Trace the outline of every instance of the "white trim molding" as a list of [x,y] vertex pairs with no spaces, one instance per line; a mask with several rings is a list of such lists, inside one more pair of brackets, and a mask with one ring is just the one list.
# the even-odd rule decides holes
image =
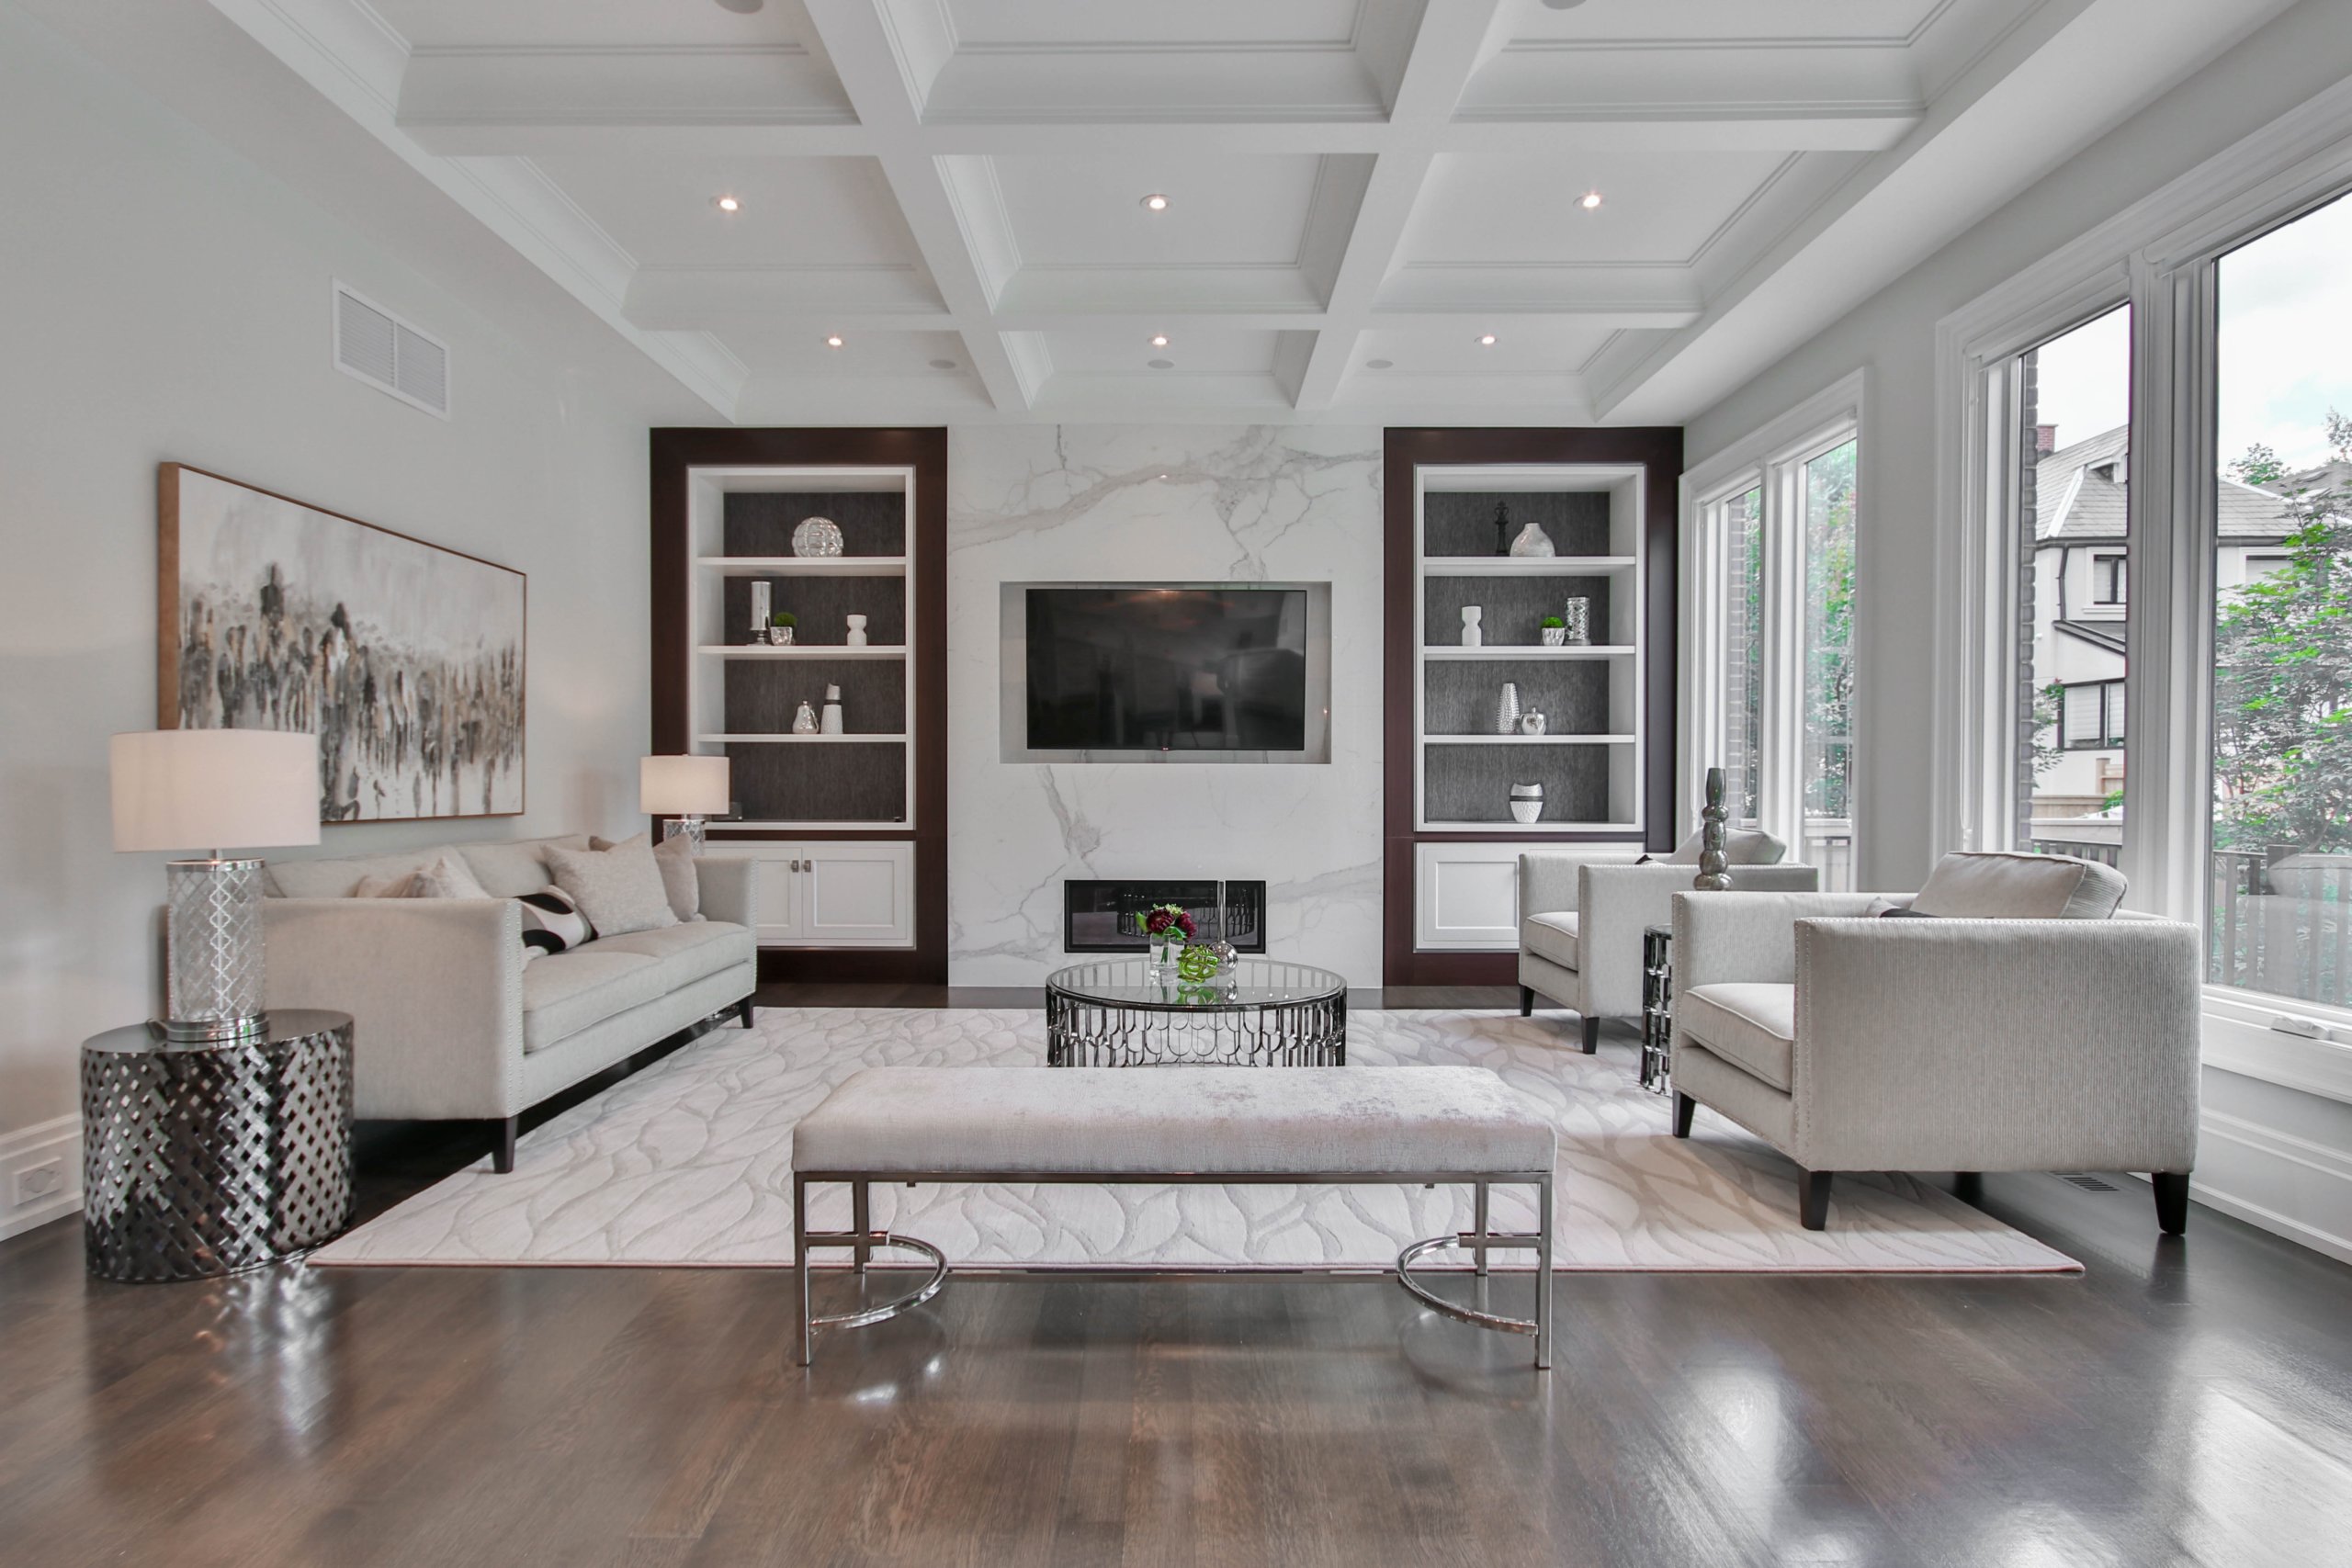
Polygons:
[[2222,1213],[2346,1262],[2352,1263],[2352,1154],[2233,1114],[2207,1109],[2201,1115],[2199,1160],[2190,1186],[2195,1199]]
[[81,1124],[79,1115],[67,1115],[0,1135],[0,1239],[8,1238],[77,1212],[82,1196]]

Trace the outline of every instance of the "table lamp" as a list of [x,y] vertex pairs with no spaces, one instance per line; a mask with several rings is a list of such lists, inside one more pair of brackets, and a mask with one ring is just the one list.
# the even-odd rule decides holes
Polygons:
[[117,734],[109,744],[114,848],[120,852],[209,849],[209,858],[173,860],[167,863],[167,1038],[183,1041],[231,1040],[266,1032],[261,897],[264,862],[257,858],[229,858],[223,850],[319,843],[321,799],[318,741],[312,733],[249,729],[175,729]]
[[730,762],[727,757],[688,754],[647,756],[640,762],[640,809],[648,815],[668,818],[663,833],[664,840],[683,834],[690,840],[695,855],[705,851],[705,818],[728,816],[730,810]]

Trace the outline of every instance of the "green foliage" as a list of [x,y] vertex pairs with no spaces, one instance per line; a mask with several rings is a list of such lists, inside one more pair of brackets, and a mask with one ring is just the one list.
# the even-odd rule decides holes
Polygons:
[[2243,456],[2227,466],[2227,471],[2232,478],[2247,486],[2264,487],[2278,483],[2288,478],[2288,470],[2274,450],[2264,444],[2257,443],[2249,446]]
[[771,626],[788,627],[797,626],[797,617],[790,612],[776,612],[771,615]]
[[2064,750],[2062,733],[2064,688],[2061,682],[2052,680],[2036,692],[2032,710],[2033,731],[2031,765],[2036,784],[2063,758]]
[[[2214,712],[2215,846],[2223,849],[2290,844],[2310,851],[2352,847],[2352,493],[2329,483],[2287,495],[2287,566],[2224,594],[2217,611]],[[2352,421],[2330,410],[2326,428],[2336,460],[2352,460]],[[2258,446],[2230,467],[2233,474],[2258,470],[2276,457]]]
[[1541,620],[1540,626],[1546,629],[1565,629],[1566,623],[1563,617],[1547,615]]
[[1851,816],[1852,701],[1854,680],[1852,652],[1857,443],[1850,440],[1809,462],[1805,468],[1805,545],[1806,609],[1804,665],[1804,810],[1811,817],[1842,818]]

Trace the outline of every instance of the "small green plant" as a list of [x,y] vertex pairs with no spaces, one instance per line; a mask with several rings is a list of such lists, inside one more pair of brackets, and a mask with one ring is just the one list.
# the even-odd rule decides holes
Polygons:
[[1178,957],[1176,969],[1182,979],[1197,984],[1213,979],[1218,968],[1218,957],[1208,944],[1195,942],[1186,946]]
[[771,615],[770,621],[771,626],[782,627],[792,627],[797,626],[797,617],[789,612],[778,612]]
[[1555,615],[1547,615],[1542,619],[1540,626],[1545,629],[1560,629],[1565,628],[1566,623],[1562,617]]

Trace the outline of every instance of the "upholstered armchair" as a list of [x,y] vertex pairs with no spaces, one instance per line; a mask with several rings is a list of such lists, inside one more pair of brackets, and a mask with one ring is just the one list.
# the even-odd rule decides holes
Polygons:
[[[1935,918],[1885,918],[1888,900],[1863,894],[1679,896],[1673,900],[1675,1021],[1672,1067],[1675,1135],[1687,1138],[1698,1106],[1729,1118],[1787,1155],[1800,1168],[1799,1211],[1806,1229],[1825,1228],[1835,1171],[2111,1169],[2151,1172],[2162,1229],[2184,1230],[2199,1121],[2199,945],[2193,926],[2127,914],[2090,915],[2081,895],[2046,900],[2035,915],[2007,913],[2017,900],[1955,897],[1942,866],[1913,905],[1941,910]],[[2039,860],[2053,886],[2081,863],[2056,857],[1951,857],[1951,862]],[[2090,906],[2120,900],[2121,878],[2101,866]],[[2007,868],[1960,865],[1958,883]]]
[[[1632,864],[1595,862],[1573,852],[1526,853],[1520,857],[1518,877],[1521,935],[1519,972],[1522,1017],[1531,1014],[1539,995],[1581,1014],[1582,1050],[1594,1054],[1603,1018],[1638,1018],[1642,1005],[1642,940],[1645,927],[1668,925],[1674,896],[1690,892],[1697,871],[1695,837],[1668,860]],[[1818,887],[1818,869],[1808,865],[1780,863],[1782,841],[1768,834],[1742,831],[1732,836],[1734,891],[1811,891]]]

